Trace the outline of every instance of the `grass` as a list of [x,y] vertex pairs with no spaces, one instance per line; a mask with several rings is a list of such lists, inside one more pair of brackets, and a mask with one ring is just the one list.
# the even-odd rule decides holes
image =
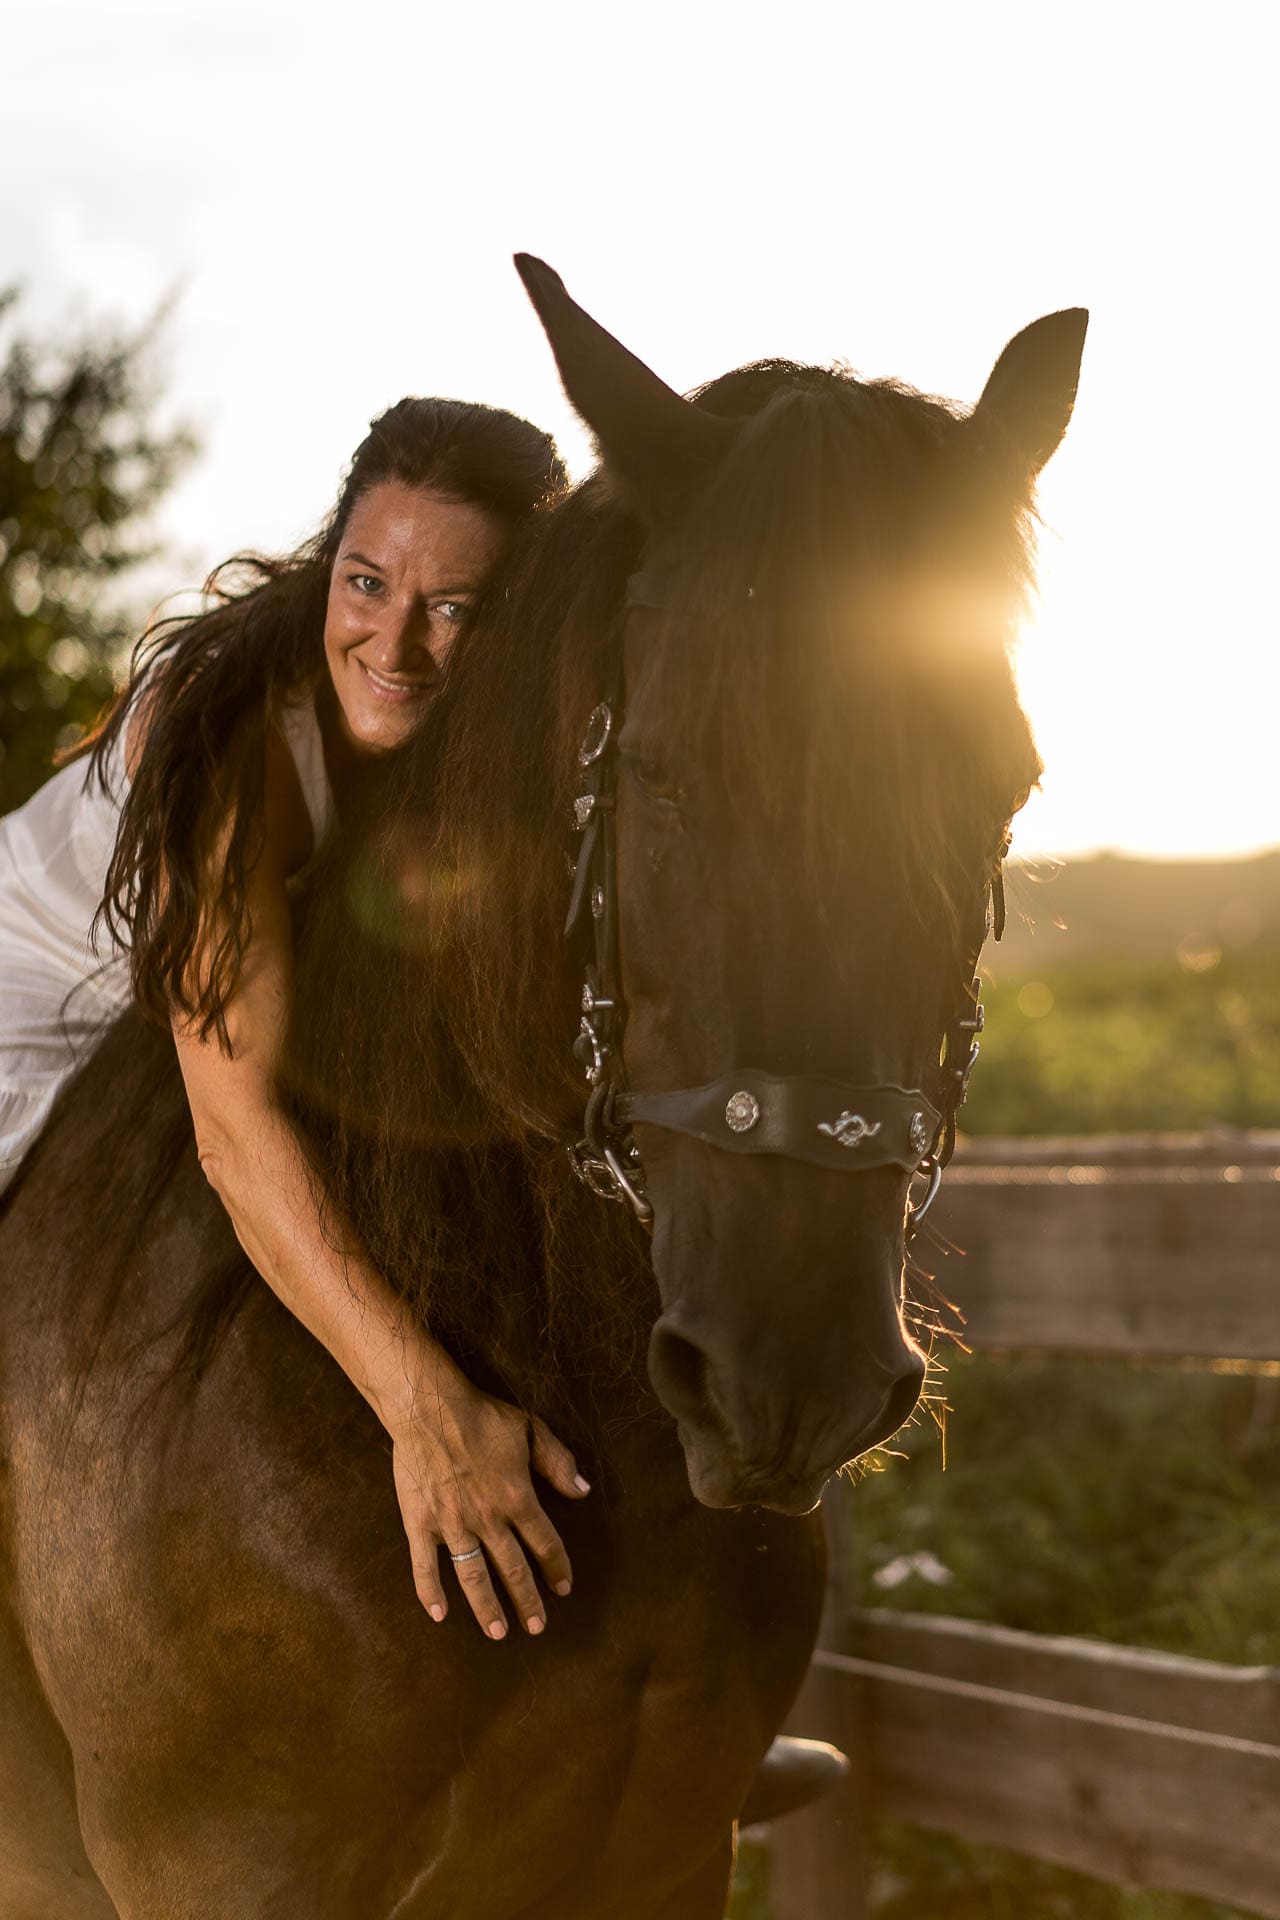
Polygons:
[[[924,1419],[894,1442],[901,1455],[856,1488],[857,1588],[862,1603],[952,1614],[1040,1633],[1081,1635],[1243,1664],[1280,1662],[1280,1379],[1197,1367],[954,1352],[946,1361],[947,1471],[934,1422]],[[965,1121],[969,1132],[992,1134],[1280,1127],[1280,957],[1273,949],[1187,953],[1180,964],[1087,964],[987,983],[988,1030]],[[1234,1920],[1232,1909],[1188,1897],[1121,1889],[1001,1851],[886,1822],[875,1830],[871,1909],[877,1920]],[[744,1858],[733,1920],[767,1920],[762,1862]],[[915,1573],[887,1591],[875,1574],[909,1555],[932,1555],[945,1574],[941,1585]]]
[[1193,1897],[1106,1886],[1085,1876],[990,1847],[965,1846],[911,1827],[883,1825],[877,1833],[877,1863],[872,1877],[871,1908],[877,1920],[981,1920],[1248,1920],[1236,1910]]

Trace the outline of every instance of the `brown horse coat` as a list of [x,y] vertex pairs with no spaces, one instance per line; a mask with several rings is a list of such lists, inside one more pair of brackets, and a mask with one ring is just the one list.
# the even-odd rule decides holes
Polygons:
[[[257,1282],[204,1375],[162,1382],[177,1353],[178,1329],[154,1339],[204,1274],[244,1262],[194,1157],[180,1082],[167,1040],[126,1018],[72,1089],[0,1216],[4,1308],[0,1368],[0,1910],[7,1920],[194,1920],[215,1915],[280,1919],[647,1920],[720,1914],[736,1806],[804,1671],[822,1585],[817,1524],[757,1512],[715,1513],[695,1504],[669,1422],[633,1423],[608,1448],[592,1500],[554,1505],[577,1575],[541,1639],[488,1644],[460,1605],[437,1627],[416,1602],[382,1429],[323,1350]],[[124,1134],[119,1117],[145,1106],[146,1124]]]

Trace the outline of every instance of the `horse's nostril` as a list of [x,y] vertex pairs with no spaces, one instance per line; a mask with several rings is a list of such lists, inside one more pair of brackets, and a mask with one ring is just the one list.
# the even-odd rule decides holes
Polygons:
[[649,1359],[650,1377],[659,1397],[670,1413],[679,1421],[702,1423],[713,1413],[709,1379],[709,1362],[703,1350],[676,1332],[660,1325],[655,1328],[651,1339]]
[[884,1440],[890,1439],[908,1419],[916,1406],[923,1384],[925,1370],[923,1363],[913,1366],[896,1382],[889,1395],[884,1412]]

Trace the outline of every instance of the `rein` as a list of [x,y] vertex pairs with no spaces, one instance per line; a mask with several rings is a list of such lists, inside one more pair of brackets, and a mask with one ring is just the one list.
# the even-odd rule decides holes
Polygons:
[[[595,951],[586,964],[575,1056],[589,1081],[582,1136],[566,1149],[577,1177],[597,1196],[630,1204],[637,1218],[651,1230],[653,1215],[632,1124],[656,1125],[739,1155],[776,1154],[832,1171],[857,1172],[894,1165],[928,1182],[923,1197],[907,1210],[906,1239],[912,1240],[932,1205],[955,1147],[957,1114],[964,1104],[984,1022],[977,972],[964,985],[945,1033],[935,1094],[886,1084],[856,1086],[813,1076],[776,1076],[758,1068],[738,1067],[708,1085],[664,1092],[630,1091],[621,1054],[625,1016],[621,977],[615,822],[623,658],[620,638],[607,696],[591,713],[576,759],[586,784],[573,803],[573,826],[579,836],[564,937],[572,941],[589,909]],[[634,574],[628,583],[627,608],[668,609],[672,604],[664,576],[648,571]],[[999,941],[1005,922],[1003,851],[992,880],[991,931]]]

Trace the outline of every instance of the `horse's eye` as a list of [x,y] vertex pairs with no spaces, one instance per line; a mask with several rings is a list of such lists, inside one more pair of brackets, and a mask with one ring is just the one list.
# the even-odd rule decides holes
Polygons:
[[684,799],[684,791],[667,763],[656,753],[648,751],[626,756],[626,766],[633,780],[649,798],[668,806],[678,806]]

